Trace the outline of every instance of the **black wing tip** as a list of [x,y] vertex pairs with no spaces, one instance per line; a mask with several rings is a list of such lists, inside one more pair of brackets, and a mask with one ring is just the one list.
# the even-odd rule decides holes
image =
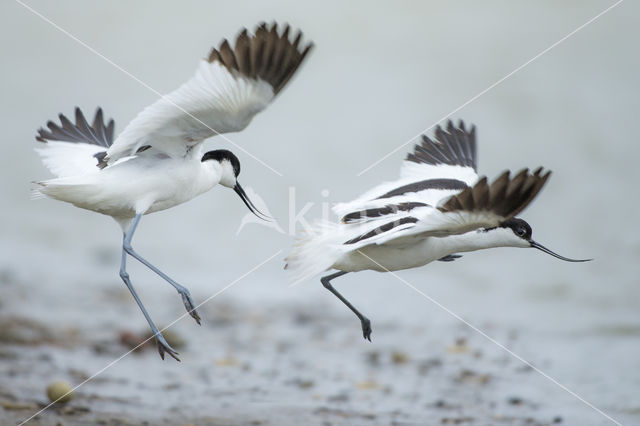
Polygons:
[[464,211],[488,211],[507,220],[516,216],[530,204],[546,183],[551,174],[550,170],[539,167],[532,172],[527,168],[522,169],[512,176],[509,170],[503,172],[489,184],[486,176],[481,177],[476,184],[451,197],[438,209],[443,212]]
[[42,127],[37,130],[37,134],[35,137],[36,141],[47,143],[46,134],[44,128],[43,129]]
[[74,123],[63,113],[58,114],[60,125],[50,120],[46,123],[48,130],[42,127],[37,130],[36,140],[40,142],[55,141],[86,143],[105,147],[109,147],[113,141],[113,132],[115,125],[115,121],[111,118],[107,125],[104,124],[103,112],[101,107],[97,107],[91,126],[87,121],[80,107],[74,106]]
[[433,140],[426,135],[422,134],[422,141],[414,146],[413,152],[408,154],[405,161],[435,165],[443,164],[448,165],[466,167],[471,167],[477,171],[476,137],[475,132],[475,125],[471,125],[471,127],[468,131],[464,122],[461,118],[456,126],[452,120],[448,119],[444,127],[439,124],[435,127]]
[[457,179],[445,178],[434,178],[410,183],[393,189],[375,198],[378,199],[390,198],[403,195],[407,193],[413,193],[431,189],[442,190],[465,190],[468,186],[465,182]]
[[300,44],[302,37],[302,32],[298,29],[292,42],[289,34],[291,28],[289,24],[280,25],[273,21],[270,27],[264,22],[258,24],[252,35],[245,27],[237,35],[233,47],[227,39],[223,39],[218,48],[212,48],[206,60],[211,63],[218,61],[231,72],[236,72],[246,77],[264,80],[271,85],[275,95],[279,93],[296,71],[314,46],[312,42]]

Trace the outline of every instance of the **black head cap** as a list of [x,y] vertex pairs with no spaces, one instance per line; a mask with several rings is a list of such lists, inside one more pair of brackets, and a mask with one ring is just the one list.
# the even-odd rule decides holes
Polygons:
[[500,225],[504,228],[509,228],[513,231],[515,235],[527,241],[531,240],[532,234],[532,229],[530,225],[524,220],[519,218],[511,218]]
[[215,150],[206,152],[203,156],[201,160],[203,162],[209,160],[214,160],[220,162],[227,160],[231,163],[236,177],[240,174],[240,163],[238,159],[231,151],[222,149],[220,150]]
[[536,242],[531,238],[532,234],[532,230],[529,224],[524,220],[517,218],[512,218],[499,225],[502,227],[511,229],[515,235],[529,243],[530,247],[535,248],[564,261],[571,262],[585,262],[593,259],[573,259],[562,256],[552,251],[541,244]]

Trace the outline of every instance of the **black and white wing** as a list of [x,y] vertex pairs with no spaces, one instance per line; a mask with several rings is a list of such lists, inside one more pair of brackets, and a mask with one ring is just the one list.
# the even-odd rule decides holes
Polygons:
[[351,202],[338,204],[334,208],[334,212],[341,216],[350,218],[362,211],[399,207],[403,210],[408,206],[417,207],[416,202],[424,205],[435,206],[442,200],[458,193],[474,185],[478,181],[476,138],[475,125],[468,131],[462,121],[456,127],[450,120],[445,130],[439,126],[436,127],[433,140],[423,134],[421,143],[414,145],[413,152],[409,153],[402,165],[400,179],[377,186]]
[[275,23],[269,28],[263,23],[251,36],[245,28],[237,37],[233,48],[226,39],[200,63],[194,76],[180,87],[146,108],[135,117],[117,138],[108,150],[102,166],[111,165],[120,158],[134,155],[142,146],[150,146],[153,150],[171,156],[182,156],[195,145],[214,135],[239,131],[245,128],[256,114],[266,108],[294,74],[312,47],[311,43],[301,45],[302,34],[298,32],[290,41],[290,29],[288,25],[281,32]]
[[63,114],[59,114],[60,125],[49,120],[46,129],[40,128],[35,139],[42,143],[36,149],[46,167],[57,177],[75,176],[98,171],[98,165],[105,155],[107,150],[113,142],[115,124],[113,118],[105,124],[102,108],[98,108],[90,125],[81,110],[75,107],[75,124]]
[[[536,197],[552,173],[539,168],[532,173],[526,168],[511,178],[509,171],[505,171],[489,185],[486,177],[482,177],[475,185],[447,198],[437,206],[419,206],[406,210],[399,209],[391,215],[380,215],[374,220],[360,222],[357,235],[349,238],[343,245],[353,250],[371,244],[404,244],[414,239],[432,236],[441,237],[449,235],[461,234],[481,228],[495,227],[520,213]],[[366,215],[363,211],[362,216]]]
[[441,235],[462,234],[480,228],[488,228],[498,226],[502,223],[516,216],[530,204],[540,191],[552,173],[540,167],[532,172],[527,169],[522,170],[511,178],[510,171],[505,171],[489,185],[486,177],[482,177],[475,185],[446,200],[437,207],[439,215],[431,215],[420,224],[433,235]]
[[421,143],[415,145],[413,152],[408,154],[401,168],[401,177],[405,178],[428,179],[444,178],[460,180],[471,186],[478,180],[477,169],[477,157],[476,128],[472,125],[468,131],[461,119],[457,127],[449,120],[445,131],[438,125],[435,130],[433,140],[423,134]]

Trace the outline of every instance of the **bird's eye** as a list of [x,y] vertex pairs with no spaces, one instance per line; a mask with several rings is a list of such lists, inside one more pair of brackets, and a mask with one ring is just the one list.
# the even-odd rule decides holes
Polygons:
[[516,233],[518,236],[522,237],[526,235],[526,229],[523,227],[519,227],[518,229],[517,227]]

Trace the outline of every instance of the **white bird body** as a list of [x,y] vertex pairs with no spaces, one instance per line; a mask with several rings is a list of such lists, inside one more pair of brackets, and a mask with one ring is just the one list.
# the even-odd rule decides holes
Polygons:
[[212,161],[201,162],[201,148],[197,147],[184,157],[179,158],[162,155],[125,157],[114,164],[101,170],[95,167],[96,171],[81,175],[64,177],[43,182],[38,191],[48,197],[73,204],[78,207],[111,216],[119,222],[132,219],[137,214],[147,214],[167,209],[183,203],[210,190],[221,180],[223,173],[233,176],[233,169]]
[[257,113],[265,109],[288,82],[311,49],[312,44],[300,45],[302,35],[299,31],[292,42],[289,38],[289,25],[281,33],[275,23],[269,28],[263,23],[252,36],[245,30],[239,34],[233,47],[225,40],[199,63],[194,76],[177,89],[142,110],[114,141],[114,120],[105,124],[102,109],[98,109],[90,125],[78,107],[75,111],[75,124],[60,113],[60,125],[50,121],[47,130],[41,128],[36,139],[43,143],[37,149],[44,164],[57,178],[37,182],[34,194],[70,203],[78,207],[112,216],[123,229],[123,247],[120,275],[139,306],[155,336],[161,357],[165,352],[176,358],[177,352],[170,347],[151,319],[135,291],[126,270],[126,257],[130,255],[157,273],[178,291],[189,314],[199,323],[200,319],[188,290],[169,277],[137,253],[130,244],[141,216],[182,204],[220,184],[233,189],[254,214],[260,214],[237,181],[241,164],[234,154],[226,150],[203,151],[202,142],[209,137],[243,130]]
[[452,235],[445,237],[413,238],[405,244],[395,242],[382,245],[372,244],[355,251],[351,251],[345,254],[332,265],[332,269],[337,269],[342,271],[355,272],[365,270],[372,270],[380,272],[394,271],[419,267],[453,254],[473,251],[497,247],[529,247],[529,245],[521,239],[514,237],[512,230],[497,227],[494,231],[489,232],[481,230],[477,230],[458,235]]
[[370,340],[371,328],[369,320],[364,316],[331,285],[330,281],[346,273],[367,270],[386,272],[419,267],[434,261],[452,261],[460,257],[459,253],[497,247],[534,247],[567,261],[577,261],[557,255],[531,239],[531,228],[524,220],[514,217],[533,200],[551,174],[539,168],[532,173],[526,168],[511,178],[508,171],[503,173],[489,185],[486,177],[480,178],[477,173],[475,126],[467,131],[461,121],[457,128],[449,121],[446,131],[437,126],[434,141],[425,136],[404,161],[399,180],[378,185],[353,201],[336,205],[333,210],[341,219],[339,223],[319,221],[303,231],[288,258],[286,268],[292,271],[296,283],[333,268],[339,271],[321,279],[322,284],[351,309],[360,320],[364,337]]
[[[528,243],[514,235],[512,230],[496,227],[490,230],[480,229],[464,232],[473,223],[471,215],[465,214],[460,221],[460,226],[454,222],[456,218],[430,206],[412,208],[410,217],[407,213],[390,214],[381,219],[360,224],[337,224],[326,222],[317,222],[314,229],[309,230],[301,236],[288,260],[288,267],[294,266],[295,280],[302,280],[325,270],[334,269],[349,272],[372,270],[380,272],[394,271],[422,266],[452,254],[497,247],[529,247]],[[409,217],[419,218],[417,223],[398,224],[390,233],[382,233],[353,244],[344,244],[360,236],[375,231],[383,224],[401,221]],[[394,206],[412,202],[408,197],[396,197]],[[383,208],[389,203],[376,203],[367,205],[368,209]],[[451,230],[453,224],[459,229]]]

